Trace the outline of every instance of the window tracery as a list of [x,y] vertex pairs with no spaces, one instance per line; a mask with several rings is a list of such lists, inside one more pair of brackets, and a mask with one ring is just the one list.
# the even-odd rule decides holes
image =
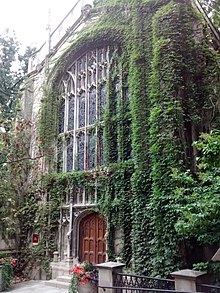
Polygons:
[[[61,99],[59,129],[60,136],[64,137],[64,143],[62,161],[63,171],[82,170],[95,168],[96,164],[103,164],[102,144],[102,140],[96,135],[97,129],[102,123],[106,101],[106,80],[109,62],[109,46],[102,48],[97,48],[87,52],[73,62],[64,75],[61,81]],[[62,149],[60,146],[58,151]],[[59,153],[57,157],[61,157]]]

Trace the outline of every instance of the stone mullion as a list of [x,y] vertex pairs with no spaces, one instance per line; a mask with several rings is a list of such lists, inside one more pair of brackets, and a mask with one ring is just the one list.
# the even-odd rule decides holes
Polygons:
[[[85,134],[84,155],[84,168],[85,170],[88,169],[88,132],[89,114],[89,100],[88,96],[89,92],[88,85],[88,75],[87,70],[88,58],[88,54],[86,54],[85,74],[85,109]],[[84,196],[85,198],[85,193]]]
[[[98,85],[99,79],[99,74],[98,61],[99,63],[98,56],[98,49],[96,49],[96,61],[97,66],[96,71],[96,121],[98,121],[99,117],[99,109],[100,105],[99,100]],[[95,130],[95,161],[95,168],[97,167],[98,163],[98,126],[96,123]]]

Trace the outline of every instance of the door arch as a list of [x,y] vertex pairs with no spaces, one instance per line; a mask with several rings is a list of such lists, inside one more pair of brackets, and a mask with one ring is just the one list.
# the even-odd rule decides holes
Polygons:
[[100,263],[105,262],[106,258],[106,241],[105,237],[106,231],[106,224],[104,219],[99,214],[95,213],[91,213],[86,216],[81,220],[79,228],[80,244],[79,250],[80,261],[87,261],[96,264]]

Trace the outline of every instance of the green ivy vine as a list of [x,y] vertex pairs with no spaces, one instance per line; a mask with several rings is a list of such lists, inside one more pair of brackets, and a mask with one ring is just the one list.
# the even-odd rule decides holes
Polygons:
[[[59,111],[58,80],[70,61],[78,57],[79,53],[100,45],[110,44],[115,47],[111,62],[111,70],[107,82],[107,102],[104,117],[104,134],[105,166],[96,166],[95,170],[86,172],[50,173],[43,177],[41,187],[46,197],[46,205],[41,205],[31,194],[24,209],[24,215],[28,215],[28,205],[34,206],[35,215],[40,211],[35,227],[42,235],[42,246],[46,247],[46,255],[50,260],[56,247],[60,213],[60,208],[70,188],[79,187],[97,189],[98,196],[97,210],[108,219],[108,255],[110,259],[115,259],[114,236],[116,227],[120,227],[123,243],[121,256],[127,265],[137,272],[152,275],[166,276],[187,263],[185,251],[181,249],[184,238],[180,240],[175,226],[182,212],[175,207],[186,204],[185,195],[180,198],[175,190],[182,185],[175,177],[175,173],[183,173],[189,169],[196,178],[198,169],[195,158],[200,153],[192,143],[197,140],[201,132],[209,132],[212,127],[219,125],[219,113],[216,106],[218,99],[216,93],[218,77],[217,54],[210,49],[203,23],[188,0],[132,1],[113,1],[96,1],[93,13],[104,11],[91,25],[87,25],[58,60],[49,76],[48,88],[42,99],[41,117],[39,123],[39,141],[42,149],[50,159],[51,170],[55,170],[54,156],[58,131]],[[26,229],[31,229],[31,224]],[[115,87],[117,82],[117,94]]]

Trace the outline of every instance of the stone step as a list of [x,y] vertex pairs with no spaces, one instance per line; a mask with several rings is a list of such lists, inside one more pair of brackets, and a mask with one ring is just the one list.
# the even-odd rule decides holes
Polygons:
[[65,263],[53,263],[51,264],[52,270],[52,279],[55,279],[60,276],[69,276],[69,272],[72,267],[71,267]]
[[71,280],[71,276],[59,276],[55,279],[60,282],[69,283],[70,285]]
[[45,281],[45,285],[48,286],[49,286],[62,289],[66,289],[68,290],[70,284],[66,282],[54,280],[48,280],[50,281]]

